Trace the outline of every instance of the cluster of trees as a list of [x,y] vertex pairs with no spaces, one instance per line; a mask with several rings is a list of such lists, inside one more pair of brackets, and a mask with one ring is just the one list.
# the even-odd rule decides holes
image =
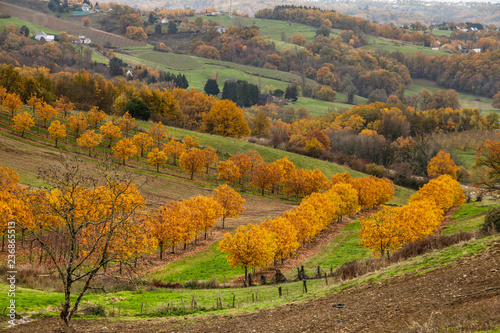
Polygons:
[[242,80],[232,81],[226,80],[223,87],[222,94],[222,99],[226,99],[230,100],[234,102],[239,106],[247,107],[258,104],[259,100],[259,89],[257,85],[246,82],[248,81]]
[[200,196],[181,201],[170,201],[163,206],[149,213],[148,220],[151,225],[149,236],[157,240],[160,250],[160,259],[162,259],[165,247],[171,247],[173,254],[177,245],[183,243],[186,250],[186,244],[193,239],[197,240],[198,234],[203,233],[206,240],[207,234],[215,225],[217,219],[238,217],[244,210],[244,206],[245,200],[235,191],[227,185],[222,185],[212,191],[211,196]]
[[226,233],[224,238],[219,244],[219,248],[222,252],[227,253],[228,263],[234,267],[241,265],[245,270],[245,282],[247,278],[247,268],[259,268],[265,266],[272,261],[283,260],[292,256],[299,247],[306,242],[311,241],[332,222],[341,221],[343,216],[354,214],[361,208],[367,208],[382,204],[392,199],[395,192],[391,182],[386,179],[379,179],[375,177],[370,177],[355,179],[346,173],[335,175],[321,187],[322,193],[318,189],[302,200],[301,204],[295,208],[284,213],[283,217],[278,217],[263,222],[259,225],[240,226],[234,235]]
[[441,223],[444,212],[454,206],[460,205],[465,202],[465,197],[460,184],[451,176],[446,174],[431,180],[410,198],[409,204],[401,207],[386,207],[374,214],[361,220],[361,229],[359,233],[361,238],[361,245],[369,248],[374,256],[383,256],[386,252],[389,259],[390,252],[397,250],[403,245],[408,242],[426,238],[430,234],[434,233]]

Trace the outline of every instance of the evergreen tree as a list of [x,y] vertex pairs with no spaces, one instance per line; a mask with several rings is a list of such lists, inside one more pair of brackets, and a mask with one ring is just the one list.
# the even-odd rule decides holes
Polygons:
[[216,80],[212,79],[208,79],[205,85],[204,90],[208,95],[213,95],[215,96],[219,94],[220,90]]
[[116,57],[112,57],[109,62],[110,72],[111,76],[116,76],[123,75],[123,61],[120,59]]
[[176,33],[178,29],[176,23],[172,20],[170,20],[168,24],[168,34],[174,34]]
[[298,97],[298,89],[296,85],[291,85],[287,87],[285,93],[285,99],[288,99],[294,101],[294,102],[297,101]]
[[23,25],[20,30],[21,35],[24,35],[25,37],[29,37],[30,30],[29,29],[26,25]]
[[155,27],[155,34],[160,35],[161,35],[162,31],[162,27],[161,24],[156,24]]
[[130,115],[134,118],[144,120],[149,120],[150,116],[151,113],[149,108],[143,100],[139,98],[135,97],[134,96],[127,104],[124,109],[125,112],[129,112]]

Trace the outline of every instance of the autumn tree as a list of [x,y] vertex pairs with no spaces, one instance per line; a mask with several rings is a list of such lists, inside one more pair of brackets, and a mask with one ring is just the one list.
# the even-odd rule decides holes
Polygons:
[[436,206],[444,212],[454,206],[460,205],[465,202],[465,197],[461,185],[449,175],[445,174],[431,180],[417,191],[414,195],[412,195],[409,202],[424,200],[430,200],[435,202]]
[[136,133],[132,139],[135,146],[139,149],[140,153],[140,157],[143,157],[144,151],[146,150],[153,145],[153,140],[149,134],[145,133]]
[[81,22],[84,27],[89,28],[90,28],[91,24],[91,20],[87,17],[84,17]]
[[207,175],[209,174],[209,169],[211,165],[215,163],[218,159],[218,157],[216,151],[211,147],[206,147],[203,151],[204,155],[206,171]]
[[43,100],[34,94],[33,93],[27,101],[26,101],[27,103],[31,108],[34,115],[36,114],[36,110],[43,105]]
[[439,176],[444,174],[448,174],[452,176],[455,180],[457,176],[457,171],[458,167],[456,166],[454,162],[451,158],[450,154],[443,151],[440,151],[437,155],[430,160],[427,167],[427,173],[430,177]]
[[148,162],[151,166],[155,166],[157,171],[158,172],[159,172],[159,168],[160,166],[165,164],[167,160],[167,156],[163,150],[159,150],[159,149],[155,147],[151,151],[148,155]]
[[271,187],[279,181],[281,177],[281,175],[278,168],[272,164],[262,163],[255,166],[252,170],[252,177],[251,184],[261,190],[261,195],[264,196],[264,190]]
[[115,155],[115,157],[122,160],[123,165],[125,165],[125,161],[134,156],[138,154],[138,148],[134,145],[132,140],[128,138],[122,138],[112,149]]
[[157,148],[161,148],[161,141],[167,137],[169,133],[165,126],[161,123],[159,122],[155,122],[150,128],[147,132],[153,139],[156,142]]
[[24,133],[32,128],[35,124],[33,119],[29,113],[25,112],[23,113],[17,114],[13,117],[13,121],[14,123],[12,127],[14,131],[21,132],[21,137],[24,137]]
[[102,134],[104,139],[108,140],[109,142],[108,148],[110,148],[112,144],[113,140],[117,139],[121,137],[121,131],[119,127],[115,125],[110,121],[109,121],[100,127],[100,131]]
[[146,33],[142,27],[140,27],[128,26],[126,29],[126,37],[133,40],[140,41],[144,41],[148,38]]
[[251,135],[257,137],[269,137],[270,135],[270,120],[265,114],[263,110],[260,110],[254,118],[253,121],[253,126],[251,131]]
[[184,144],[173,139],[172,139],[167,143],[165,144],[163,150],[167,156],[173,157],[173,162],[175,166],[176,164],[176,160],[184,153],[186,149]]
[[116,121],[117,124],[120,128],[123,133],[124,131],[127,136],[129,131],[135,129],[135,119],[129,114],[128,110],[125,114]]
[[332,186],[331,186],[330,190],[337,194],[340,199],[336,203],[339,215],[339,220],[341,221],[343,216],[350,215],[359,211],[358,192],[351,184],[347,183],[338,183]]
[[396,213],[397,208],[384,207],[383,209],[361,220],[361,228],[359,232],[361,240],[360,244],[365,247],[371,250],[373,255],[383,257],[386,252],[388,253],[397,249],[404,244],[403,230],[401,228],[401,224],[397,222]]
[[199,195],[184,202],[190,209],[190,223],[195,224],[197,232],[204,232],[204,239],[206,239],[208,231],[213,228],[216,222],[216,219],[220,218],[223,214],[224,209],[218,201],[212,197]]
[[71,115],[68,119],[68,126],[74,131],[76,139],[77,138],[78,138],[81,132],[85,131],[87,129],[88,125],[85,115],[81,112],[79,112],[79,113],[75,115]]
[[66,125],[61,123],[59,120],[52,121],[49,127],[48,130],[50,136],[55,142],[55,146],[57,149],[58,140],[62,138],[66,137]]
[[274,234],[276,242],[276,246],[275,259],[281,259],[282,264],[285,258],[290,258],[295,252],[299,248],[300,244],[297,237],[297,231],[290,221],[282,217],[278,217],[273,219],[262,222],[260,226]]
[[66,118],[68,113],[70,113],[74,108],[74,104],[65,96],[61,96],[56,100],[55,104],[55,108],[58,114],[59,113],[64,114],[64,118]]
[[[136,216],[137,212],[144,207],[144,200],[131,180],[117,174],[114,170],[99,167],[98,178],[90,177],[80,169],[81,161],[63,161],[63,167],[46,167],[41,170],[40,177],[52,191],[43,190],[31,192],[26,201],[33,212],[31,220],[22,222],[18,225],[27,229],[31,237],[40,244],[61,280],[64,294],[60,316],[64,324],[63,331],[71,331],[70,322],[79,308],[82,298],[92,285],[93,280],[105,266],[112,262],[133,260],[143,253],[152,253],[156,247],[156,240],[136,231],[146,228]],[[43,237],[48,234],[55,234],[65,241],[59,244],[54,244],[53,238]],[[74,283],[81,280],[81,284]]]
[[241,265],[245,270],[245,281],[247,281],[248,276],[247,272],[248,268],[254,268],[263,267],[273,259],[276,253],[276,242],[273,234],[267,230],[251,223],[246,226],[243,225],[238,228],[234,236],[226,232],[224,239],[220,241],[219,248],[223,253],[227,253],[227,259],[232,268]]
[[301,46],[305,46],[306,43],[307,45],[307,40],[303,35],[295,33],[290,39],[290,43],[293,44]]
[[252,157],[248,154],[239,152],[237,154],[230,157],[230,161],[233,161],[238,168],[240,175],[240,183],[251,173],[253,165]]
[[473,167],[478,170],[478,183],[487,187],[491,189],[496,190],[500,189],[500,140],[487,140],[479,149],[476,154],[476,159],[475,163]]
[[93,107],[88,111],[87,116],[87,118],[86,118],[89,123],[93,124],[94,128],[97,128],[97,125],[102,121],[106,119],[106,114],[96,106]]
[[219,179],[228,182],[235,182],[239,179],[241,179],[241,175],[240,170],[236,164],[231,160],[220,162],[217,168],[217,179]]
[[294,169],[285,176],[283,180],[283,185],[285,193],[295,195],[297,201],[299,196],[303,196],[308,190],[307,177],[307,171],[302,169]]
[[38,120],[42,121],[44,122],[44,126],[46,129],[47,125],[47,121],[53,118],[57,115],[57,111],[50,105],[45,103],[44,102],[42,106],[38,108],[37,115]]
[[224,230],[225,222],[225,218],[234,218],[239,216],[245,209],[244,207],[245,201],[236,191],[226,184],[223,184],[213,190],[212,195],[216,201],[220,203],[223,209],[222,216],[222,227]]
[[91,155],[92,149],[97,146],[102,142],[102,135],[97,133],[96,134],[94,130],[88,130],[82,134],[77,140],[77,144],[80,146],[89,150],[89,158]]
[[205,161],[204,159],[205,155],[202,150],[196,148],[192,148],[185,151],[180,155],[179,162],[180,166],[186,171],[190,173],[190,179],[192,180],[194,175],[202,172],[205,165]]
[[11,117],[13,118],[16,111],[20,110],[21,106],[22,106],[22,102],[18,94],[12,93],[7,93],[3,100],[2,104],[7,110],[11,112]]
[[175,246],[179,244],[183,240],[186,228],[188,223],[186,219],[187,215],[186,208],[179,202],[170,201],[150,215],[151,232],[150,236],[157,240],[160,248],[160,259],[163,258],[164,247],[168,246],[172,247],[172,253],[175,253]]
[[186,135],[183,140],[183,142],[187,149],[189,149],[195,147],[199,147],[200,144],[198,139],[197,137],[193,135],[193,136]]
[[242,110],[238,108],[234,102],[227,100],[222,100],[216,102],[209,111],[203,118],[203,130],[208,133],[224,136],[229,136],[238,138],[250,135],[250,130],[247,123],[244,118]]

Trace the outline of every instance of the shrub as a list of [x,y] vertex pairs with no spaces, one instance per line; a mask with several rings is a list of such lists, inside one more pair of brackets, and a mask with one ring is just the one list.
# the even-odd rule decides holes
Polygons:
[[134,97],[128,103],[125,107],[124,110],[125,112],[129,112],[132,117],[136,119],[145,120],[149,120],[151,113],[149,108],[143,100],[136,97]]
[[500,232],[500,208],[497,208],[492,210],[485,216],[485,220],[483,226],[483,230],[487,232],[490,232],[494,230],[497,232]]

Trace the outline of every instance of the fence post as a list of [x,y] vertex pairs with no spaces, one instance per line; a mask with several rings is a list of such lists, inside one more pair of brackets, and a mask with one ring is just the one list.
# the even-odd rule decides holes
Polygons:
[[182,296],[181,299],[181,300],[183,307],[184,312],[186,309],[185,308],[185,304]]
[[308,280],[303,280],[303,290],[306,294],[308,292],[307,289],[307,283],[306,285],[307,281]]
[[143,308],[144,304],[145,303],[141,302],[141,316],[143,313]]
[[328,280],[326,272],[324,275],[326,285],[328,285]]
[[221,309],[223,309],[222,301],[220,296],[219,295],[219,300]]
[[282,289],[281,285],[278,289],[280,299],[282,296]]
[[252,293],[252,302],[254,303],[255,302],[254,293]]
[[120,316],[121,312],[121,303],[119,303],[118,316]]
[[116,316],[115,315],[115,306],[113,303],[113,310],[112,317]]
[[231,307],[235,308],[235,295],[233,292],[233,306]]

